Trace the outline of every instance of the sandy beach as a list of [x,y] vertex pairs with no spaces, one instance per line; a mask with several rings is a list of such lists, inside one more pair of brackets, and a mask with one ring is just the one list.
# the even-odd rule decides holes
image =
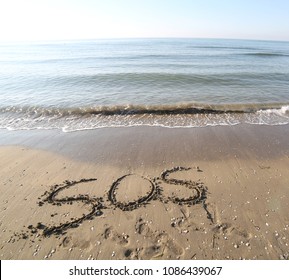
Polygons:
[[107,128],[69,133],[64,133],[58,130],[0,131],[0,228],[1,232],[0,255],[2,260],[9,259],[166,259],[289,259],[289,179],[288,175],[289,161],[289,126],[236,125],[199,128],[171,128],[149,127]]

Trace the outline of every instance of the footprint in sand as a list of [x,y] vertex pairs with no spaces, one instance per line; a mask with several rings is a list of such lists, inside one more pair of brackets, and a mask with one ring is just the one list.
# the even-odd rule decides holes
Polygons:
[[188,218],[182,217],[171,218],[171,226],[177,230],[178,230],[179,233],[187,233],[191,231],[197,231],[204,230],[203,227],[197,224],[189,217]]
[[143,235],[147,237],[149,237],[153,236],[153,232],[146,222],[145,222],[140,218],[136,224],[135,229],[136,227],[136,232],[139,234]]
[[135,226],[136,230],[136,233],[146,237],[147,241],[148,239],[147,245],[140,249],[137,256],[141,259],[159,259],[166,255],[174,259],[184,254],[184,249],[176,242],[172,239],[170,235],[165,232],[161,232],[157,230],[153,230],[146,222],[141,219],[139,219]]
[[119,245],[125,246],[129,244],[129,235],[124,234],[120,234],[116,232],[113,228],[114,227],[107,227],[104,231],[102,235],[103,236],[105,240],[110,240],[118,244]]
[[215,225],[212,229],[213,235],[213,247],[217,247],[218,240],[230,240],[233,245],[234,243],[234,247],[237,248],[242,244],[249,244],[251,237],[252,239],[252,234],[245,230],[246,229],[241,229],[241,228],[230,223],[222,222],[222,220],[220,216],[220,214],[217,207],[213,207],[215,208],[213,212],[214,213],[214,217]]
[[73,248],[77,248],[81,250],[91,251],[94,247],[91,241],[86,239],[82,239],[81,236],[75,235],[73,236],[65,236],[60,245],[61,246],[62,244],[63,248],[67,248],[71,249]]
[[[217,225],[213,228],[214,238],[214,243],[216,243],[219,238],[220,240],[220,237],[224,238],[224,237],[229,240],[233,243],[235,248],[237,248],[242,244],[248,244],[252,236],[250,233],[245,230],[235,226],[229,223],[222,223]],[[212,246],[215,247],[215,244]]]

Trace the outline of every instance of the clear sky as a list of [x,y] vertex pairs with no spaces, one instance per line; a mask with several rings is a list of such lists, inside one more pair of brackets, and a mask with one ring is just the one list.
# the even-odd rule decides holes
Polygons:
[[205,38],[236,38],[278,40],[289,40],[289,0],[283,0],[0,0],[0,41],[49,40],[89,39],[102,38],[173,37]]

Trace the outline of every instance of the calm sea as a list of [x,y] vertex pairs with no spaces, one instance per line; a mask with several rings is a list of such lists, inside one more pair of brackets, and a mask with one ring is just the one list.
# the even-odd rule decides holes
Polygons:
[[278,125],[289,123],[289,42],[229,40],[179,39],[136,39],[132,40],[106,40],[0,45],[0,128],[13,129],[60,129],[70,131],[103,127],[112,127],[145,125],[171,127],[196,127],[212,125],[232,125],[243,123]]

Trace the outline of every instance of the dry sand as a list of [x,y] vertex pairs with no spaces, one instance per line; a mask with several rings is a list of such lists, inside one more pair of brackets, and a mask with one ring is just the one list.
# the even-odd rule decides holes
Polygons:
[[233,127],[220,127],[180,129],[151,128],[147,127],[102,129],[69,133],[54,131],[0,131],[0,233],[0,259],[231,259],[289,259],[289,172],[289,126],[270,127],[266,126],[241,125]]

